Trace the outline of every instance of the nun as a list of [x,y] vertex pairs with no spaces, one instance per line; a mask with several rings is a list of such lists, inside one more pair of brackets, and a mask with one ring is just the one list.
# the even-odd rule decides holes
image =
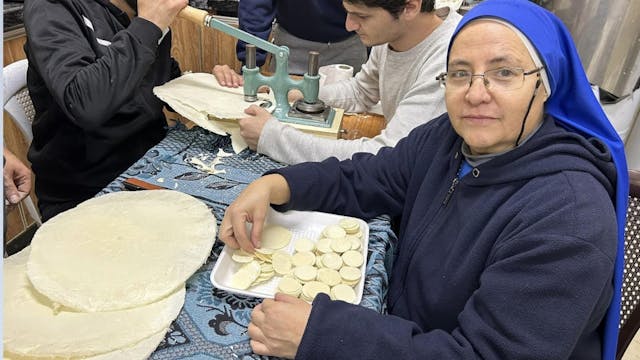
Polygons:
[[[248,331],[255,354],[307,359],[612,359],[615,353],[621,282],[623,238],[628,182],[623,145],[593,94],[568,31],[554,14],[526,0],[486,0],[467,12],[450,41],[446,69],[437,79],[443,87],[448,112],[411,132],[393,148],[383,148],[376,154],[358,154],[346,162],[331,158],[319,163],[306,163],[273,171],[250,184],[228,208],[221,226],[220,238],[229,246],[250,251],[259,246],[261,229],[269,205],[278,210],[316,210],[368,219],[381,214],[388,214],[398,223],[398,237],[389,282],[386,315],[319,294],[311,304],[281,293],[254,308]],[[247,220],[254,224],[251,234],[245,228]]]

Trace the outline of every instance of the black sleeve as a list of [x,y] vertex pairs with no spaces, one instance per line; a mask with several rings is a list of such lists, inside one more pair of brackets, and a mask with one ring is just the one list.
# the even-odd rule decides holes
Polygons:
[[182,74],[179,63],[173,58],[171,58],[171,70],[170,79],[174,79],[180,77]]
[[[146,73],[156,59],[156,52],[162,33],[156,25],[142,18],[134,18],[128,27],[116,32],[111,39],[102,39],[94,33],[92,26],[87,26],[87,21],[108,25],[111,20],[107,11],[89,15],[83,14],[78,5],[69,0],[27,0],[24,9],[25,26],[27,33],[27,43],[25,47],[28,51],[30,64],[35,67],[57,103],[65,113],[77,126],[89,130],[99,128],[132,97],[139,87]],[[100,41],[111,42],[108,46],[101,45]]]

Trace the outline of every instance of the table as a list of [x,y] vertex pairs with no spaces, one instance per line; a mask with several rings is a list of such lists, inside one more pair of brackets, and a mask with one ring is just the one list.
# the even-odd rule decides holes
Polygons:
[[[363,113],[345,113],[342,118],[341,131],[340,129],[339,138],[350,140],[366,137],[372,138],[380,134],[382,130],[386,127],[386,121],[383,115],[369,112],[365,112]],[[174,125],[179,122],[183,123],[189,129],[197,125],[193,122],[178,114],[173,112],[164,112],[170,124]]]
[[[187,193],[201,200],[211,208],[219,227],[226,208],[248,184],[264,172],[284,165],[249,150],[225,158],[214,168],[225,172],[212,174],[200,170],[189,161],[194,158],[208,158],[210,162],[220,149],[232,152],[230,138],[211,133],[198,127],[190,129],[179,123],[169,129],[167,137],[159,143],[103,190],[101,194],[124,190],[122,183],[126,178],[137,178],[157,185]],[[224,245],[218,239],[206,263],[187,280],[185,304],[179,315],[150,359],[267,359],[251,352],[247,332],[251,311],[261,300],[232,294],[213,287],[209,279],[210,273]],[[388,217],[382,216],[368,221],[370,233],[366,270],[365,288],[361,305],[383,313],[386,312],[386,293],[388,282],[385,260],[390,245],[397,240],[391,229]]]
[[342,131],[340,135],[340,139],[356,139],[362,137],[367,137],[372,138],[380,134],[382,130],[386,127],[386,122],[384,116],[374,113],[370,113],[359,113],[355,114],[351,113],[344,114],[342,121]]

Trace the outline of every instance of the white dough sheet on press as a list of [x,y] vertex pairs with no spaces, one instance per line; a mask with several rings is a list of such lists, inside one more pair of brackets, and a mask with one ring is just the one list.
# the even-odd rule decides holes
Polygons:
[[264,106],[271,113],[275,108],[275,99],[272,93],[258,93],[258,101],[251,103],[244,101],[244,93],[242,88],[231,88],[221,86],[213,74],[207,73],[187,73],[160,86],[154,87],[154,94],[181,115],[203,128],[216,134],[225,136],[230,133],[235,151],[238,152],[247,147],[239,133],[237,125],[227,122],[216,120],[233,120],[248,117],[243,111],[252,104]]

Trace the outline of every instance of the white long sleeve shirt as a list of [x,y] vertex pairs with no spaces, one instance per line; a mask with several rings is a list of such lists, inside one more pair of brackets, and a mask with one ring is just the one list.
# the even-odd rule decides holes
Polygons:
[[344,109],[348,112],[364,112],[380,101],[387,124],[384,130],[377,137],[352,140],[322,138],[303,132],[273,118],[266,123],[260,137],[257,150],[276,160],[289,164],[294,164],[307,161],[320,161],[332,156],[341,160],[350,158],[354,153],[361,152],[375,153],[383,146],[393,146],[413,129],[445,112],[444,91],[439,86],[436,76],[446,69],[446,54],[451,35],[462,17],[452,10],[445,20],[428,37],[411,49],[403,52],[392,51],[386,44],[373,47],[369,59],[355,76],[349,80],[329,85],[320,89],[319,98],[330,106]]

